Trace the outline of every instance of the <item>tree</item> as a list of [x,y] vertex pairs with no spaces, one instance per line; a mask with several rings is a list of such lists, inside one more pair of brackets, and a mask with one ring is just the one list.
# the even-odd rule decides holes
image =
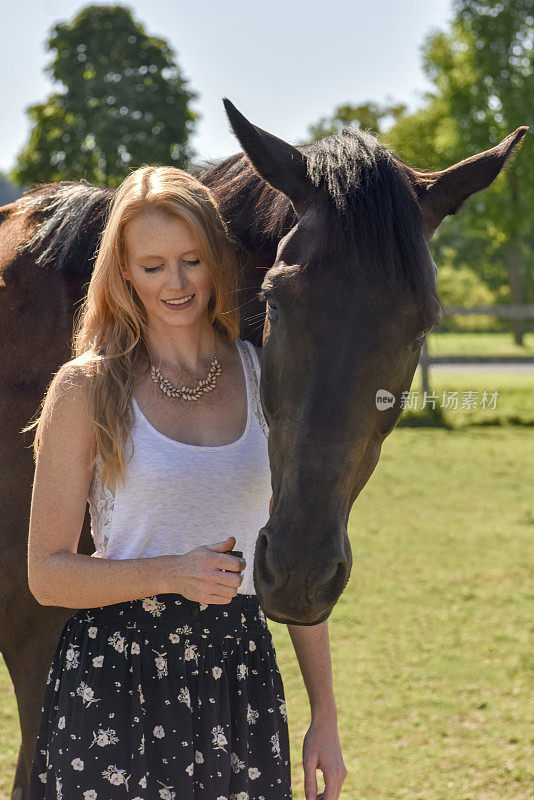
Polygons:
[[348,125],[356,124],[360,128],[378,134],[382,132],[387,123],[400,118],[406,113],[406,106],[402,104],[387,104],[381,105],[374,102],[368,102],[357,106],[346,104],[338,106],[330,117],[322,117],[317,123],[310,125],[308,129],[309,135],[307,141],[315,141],[337,132]]
[[198,115],[188,107],[197,94],[187,89],[171,48],[164,40],[146,34],[142,25],[134,20],[130,11],[123,6],[87,6],[70,23],[62,22],[52,28],[47,45],[53,56],[45,71],[62,87],[43,103],[36,104],[27,110],[34,124],[28,142],[19,154],[12,176],[16,183],[25,184],[34,182],[84,178],[98,184],[117,186],[131,169],[144,163],[186,166],[192,155],[187,143]]
[[[432,33],[423,46],[423,67],[435,90],[427,95],[424,107],[414,115],[400,119],[384,138],[408,162],[427,168],[443,168],[460,159],[488,148],[521,125],[532,125],[534,18],[531,0],[454,0],[455,16],[449,31]],[[532,209],[534,202],[534,151],[532,135],[528,135],[522,147],[523,152],[508,165],[503,175],[482,196],[473,198],[459,218],[450,220],[438,231],[436,246],[457,248],[465,263],[471,263],[494,290],[500,282],[506,282],[509,290],[508,297],[514,304],[534,300],[534,269],[533,258],[534,224]],[[524,325],[520,322],[513,322],[514,340],[521,345]]]
[[[425,96],[421,108],[408,115],[403,106],[392,102],[383,106],[371,102],[358,106],[340,106],[331,117],[325,117],[309,128],[312,138],[321,138],[353,122],[377,133],[382,142],[408,163],[422,169],[443,169],[468,156],[487,149],[521,125],[532,125],[534,86],[532,63],[534,44],[534,16],[531,0],[454,0],[454,20],[447,31],[434,31],[426,39],[422,48],[423,68],[433,87]],[[433,239],[432,246],[437,261],[454,262],[460,269],[473,271],[499,301],[517,303],[534,302],[534,143],[531,129],[522,146],[522,150],[490,188],[472,198],[457,217],[450,217],[443,222]],[[516,343],[522,343],[523,323],[512,322]]]

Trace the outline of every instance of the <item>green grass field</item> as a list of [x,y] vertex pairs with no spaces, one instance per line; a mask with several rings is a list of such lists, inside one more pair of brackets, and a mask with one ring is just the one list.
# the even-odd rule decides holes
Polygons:
[[[355,564],[350,582],[329,619],[340,732],[348,775],[341,797],[362,800],[525,800],[534,796],[534,729],[532,725],[534,602],[534,514],[531,489],[534,470],[534,449],[518,427],[458,431],[399,429],[385,442],[379,466],[354,507],[349,525]],[[307,701],[285,628],[272,624],[286,685],[296,797],[303,798],[301,748],[308,721]]]
[[[529,426],[534,426],[534,372],[516,373],[491,371],[491,365],[487,370],[474,372],[456,372],[443,369],[430,371],[430,392],[436,396],[435,403],[436,410],[442,414],[434,420],[434,424],[441,424],[447,427],[458,430],[481,426],[505,426],[509,424]],[[423,399],[420,373],[416,371],[409,394],[414,396],[411,401],[417,404],[413,410],[406,408],[398,423],[401,427],[427,418],[431,404],[427,402],[427,411],[422,411]],[[445,408],[445,402],[450,396],[450,392],[458,392],[458,408]],[[487,402],[484,408],[481,401],[485,391],[488,398],[496,392],[494,409]],[[446,392],[445,399],[442,392]]]
[[515,356],[534,357],[534,333],[529,332],[524,335],[524,344],[521,348],[515,344],[511,334],[507,332],[448,332],[446,333],[431,333],[428,338],[429,350],[433,356]]
[[[492,426],[479,422],[474,412],[448,412],[452,429],[398,427],[384,444],[380,463],[352,510],[349,529],[354,559],[353,576],[329,620],[340,734],[348,775],[341,796],[350,800],[531,800],[534,796],[534,730],[532,713],[534,606],[534,512],[531,493],[534,470],[533,394],[534,376],[486,373],[467,376],[450,373],[435,374],[435,381],[447,389],[502,387],[500,410]],[[302,740],[310,719],[307,697],[286,626],[270,622],[286,692],[289,719],[295,800],[303,800]],[[14,694],[3,663],[0,667],[0,800],[8,799],[19,740]],[[509,424],[518,414],[523,424]]]

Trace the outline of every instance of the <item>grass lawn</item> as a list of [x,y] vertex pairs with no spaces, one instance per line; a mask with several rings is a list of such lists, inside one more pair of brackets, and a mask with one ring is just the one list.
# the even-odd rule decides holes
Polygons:
[[[532,484],[534,469],[534,431],[520,425],[469,426],[469,412],[455,430],[398,427],[384,444],[380,462],[352,511],[349,530],[355,560],[350,582],[329,620],[340,734],[348,776],[341,796],[351,800],[526,800],[534,795],[534,732],[532,713],[534,607],[532,585],[534,562]],[[286,627],[269,621],[287,694],[295,800],[304,799],[300,748],[310,719],[307,696]],[[9,798],[19,739],[15,700],[5,667],[0,660],[0,800]],[[520,412],[531,417],[533,377],[495,374],[504,391],[500,423]],[[469,388],[485,388],[485,376],[434,375],[449,390],[469,380]]]
[[[489,365],[488,370],[472,372],[462,372],[443,369],[430,371],[430,390],[436,397],[434,403],[437,410],[442,412],[442,422],[448,427],[455,429],[463,429],[476,426],[515,425],[534,426],[534,371],[520,373],[492,371]],[[398,424],[402,426],[424,416],[420,371],[416,371],[410,391],[414,405],[411,409],[406,408]],[[451,397],[450,392],[458,392],[458,408],[446,408],[445,404]],[[486,402],[484,408],[482,400],[485,391],[487,402],[496,391],[494,403]],[[431,410],[431,403],[427,402],[426,408]]]
[[10,793],[14,778],[20,742],[19,722],[13,686],[1,655],[0,653],[0,800],[7,800],[11,797]]
[[428,347],[432,356],[524,356],[534,357],[534,332],[529,332],[524,335],[524,344],[521,348],[515,344],[511,333],[505,332],[448,332],[446,333],[431,333],[428,338]]
[[[352,511],[349,531],[355,559],[351,581],[329,619],[340,734],[348,774],[341,797],[360,800],[526,800],[534,795],[534,733],[532,714],[534,606],[532,588],[534,560],[532,487],[534,449],[521,429],[509,427],[458,431],[398,429],[386,440],[379,465]],[[285,626],[270,623],[286,688],[296,799],[304,798],[301,759],[302,741],[309,719],[307,698]]]

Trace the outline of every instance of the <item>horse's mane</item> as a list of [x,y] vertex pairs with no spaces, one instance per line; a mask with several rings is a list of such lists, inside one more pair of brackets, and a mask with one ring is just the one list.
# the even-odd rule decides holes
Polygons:
[[[336,134],[298,148],[306,157],[309,178],[327,201],[322,204],[325,235],[321,241],[331,247],[334,243],[350,269],[366,270],[378,285],[398,290],[403,286],[409,287],[420,304],[424,315],[431,316],[439,299],[436,294],[434,273],[423,266],[428,259],[418,204],[408,179],[408,167],[382,146],[373,135],[349,126]],[[84,181],[65,181],[54,184],[41,184],[27,192],[22,200],[41,220],[30,240],[24,245],[34,253],[38,264],[88,279],[92,269],[92,262],[114,190],[96,187]],[[297,218],[289,199],[259,177],[244,154],[239,153],[203,170],[195,168],[194,175],[212,190],[234,235],[252,253],[272,252],[273,245],[296,224]],[[323,259],[317,252],[317,261],[324,261],[322,268],[328,268],[327,260],[336,265],[336,258]]]
[[70,276],[89,279],[92,271],[94,257],[105,222],[106,215],[115,190],[97,187],[85,181],[62,181],[57,183],[39,184],[26,191],[19,202],[26,211],[40,220],[31,238],[21,245],[21,250],[27,250],[32,252],[38,265],[58,271]]
[[[316,238],[330,249],[330,257],[322,259],[320,251],[316,251],[316,260],[326,270],[329,262],[338,269],[337,261],[332,256],[332,242],[343,253],[349,270],[365,270],[382,287],[397,291],[404,286],[409,288],[420,304],[424,316],[432,317],[438,297],[435,286],[435,275],[429,264],[420,210],[408,176],[410,168],[382,145],[372,134],[353,127],[347,127],[338,133],[297,148],[306,156],[308,176],[326,201],[322,205],[321,224],[326,235]],[[287,197],[264,182],[256,173],[245,155],[241,153],[206,171],[200,178],[212,188],[238,236],[250,250],[259,251],[276,242],[296,224],[297,217]]]
[[[97,187],[83,180],[38,184],[27,190],[19,201],[19,208],[36,217],[39,222],[32,236],[21,244],[20,250],[32,253],[38,265],[69,275],[90,279],[94,257],[115,190]],[[273,189],[256,174],[245,157],[240,153],[206,168],[196,167],[189,171],[210,188],[221,205],[221,213],[229,224],[234,235],[251,251],[259,251],[275,242],[296,223],[296,217],[289,201],[284,195]]]
[[286,196],[266,183],[255,171],[244,153],[239,153],[212,166],[197,176],[204,183],[210,188],[219,203],[222,215],[231,225],[232,231],[248,250],[254,252],[260,252],[275,243],[296,224],[297,218],[292,205]]

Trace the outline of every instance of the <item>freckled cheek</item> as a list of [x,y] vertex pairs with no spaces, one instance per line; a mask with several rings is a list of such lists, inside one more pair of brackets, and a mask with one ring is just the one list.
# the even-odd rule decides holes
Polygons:
[[160,281],[156,280],[149,281],[145,280],[140,280],[139,285],[138,292],[141,298],[141,299],[145,298],[147,302],[157,302],[160,292]]
[[210,275],[207,274],[195,282],[196,286],[196,290],[204,295],[208,298],[210,297],[214,290]]
[[133,284],[138,296],[145,307],[157,306],[159,302],[159,296],[161,292],[161,281],[153,279],[151,280],[143,276],[137,276],[137,277]]
[[207,280],[204,280],[197,282],[197,287],[198,291],[203,293],[204,294],[209,295],[209,294],[212,290],[212,288],[211,281]]

